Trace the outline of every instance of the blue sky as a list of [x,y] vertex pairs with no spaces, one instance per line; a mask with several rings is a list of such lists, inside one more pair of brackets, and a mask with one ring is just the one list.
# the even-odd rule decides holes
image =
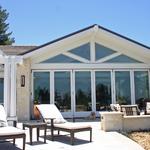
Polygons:
[[98,24],[104,27],[123,35],[142,43],[150,47],[150,0],[1,0],[0,5],[4,8],[10,13],[8,20],[10,26],[10,31],[13,31],[13,37],[15,37],[15,45],[40,45],[65,35],[94,24]]

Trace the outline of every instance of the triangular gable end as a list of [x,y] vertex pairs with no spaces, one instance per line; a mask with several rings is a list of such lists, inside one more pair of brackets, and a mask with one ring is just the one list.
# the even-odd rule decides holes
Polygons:
[[[27,54],[27,53],[22,57],[26,58],[30,57],[32,62],[36,64],[39,63],[52,63],[75,62],[87,63],[94,62],[98,63],[105,62],[110,63],[110,59],[114,64],[115,60],[117,62],[119,61],[113,58],[117,57],[120,58],[120,56],[123,60],[122,63],[128,61],[128,63],[142,63],[140,62],[149,63],[150,61],[149,62],[150,53],[149,48],[139,43],[124,37],[116,33],[97,25],[95,25],[78,31],[58,39],[38,47]],[[89,49],[94,46],[91,45],[91,39],[93,43],[93,38],[97,42],[102,43],[100,44],[96,43],[95,46],[95,53],[96,55],[91,54],[92,50]],[[62,54],[64,58],[65,56],[65,61],[58,61],[58,62],[55,60],[59,60],[57,55],[58,55]],[[73,43],[73,49],[68,50],[68,48],[63,50],[63,48],[67,47],[67,43],[69,44]],[[82,46],[74,48],[76,44]],[[126,58],[118,55],[125,55],[127,54]],[[77,44],[75,43],[81,41],[83,41],[79,43]],[[56,57],[53,61],[52,57]],[[67,59],[74,59],[68,61]],[[128,56],[132,57],[131,58],[130,60]],[[68,45],[68,47],[71,47],[71,45]],[[117,48],[118,49],[113,49],[113,48]],[[104,58],[107,57],[107,59]],[[112,45],[112,50],[111,48]]]

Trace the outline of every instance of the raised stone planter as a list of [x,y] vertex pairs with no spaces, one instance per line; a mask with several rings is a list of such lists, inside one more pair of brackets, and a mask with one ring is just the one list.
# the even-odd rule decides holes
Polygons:
[[125,116],[120,112],[100,112],[101,120],[101,129],[105,131],[133,131],[146,130],[150,130],[150,115],[143,115],[129,116]]
[[122,130],[122,118],[123,114],[120,112],[100,112],[101,120],[101,129],[105,131],[117,131]]

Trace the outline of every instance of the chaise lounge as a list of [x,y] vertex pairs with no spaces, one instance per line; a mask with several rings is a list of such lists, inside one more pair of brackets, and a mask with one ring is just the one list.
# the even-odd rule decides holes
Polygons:
[[71,144],[74,145],[74,134],[78,132],[86,131],[90,131],[90,143],[92,140],[92,127],[89,125],[84,125],[80,123],[75,123],[67,122],[63,117],[60,112],[54,104],[40,104],[42,105],[37,105],[37,108],[41,114],[42,117],[44,121],[45,122],[47,123],[47,127],[51,129],[51,134],[52,140],[54,140],[54,136],[53,131],[55,130],[62,131],[70,133],[71,139]]
[[25,150],[25,146],[26,136],[25,131],[15,127],[8,126],[8,123],[6,118],[6,114],[3,106],[1,104],[0,106],[0,140],[4,140],[13,139],[13,145],[15,145],[15,139],[20,138],[24,139],[23,140],[23,150]]

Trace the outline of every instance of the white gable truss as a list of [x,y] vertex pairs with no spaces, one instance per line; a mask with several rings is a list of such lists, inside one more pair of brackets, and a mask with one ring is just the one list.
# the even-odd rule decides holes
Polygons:
[[[52,42],[46,44],[30,52],[23,55],[24,60],[25,59],[30,58],[31,60],[31,68],[34,69],[52,69],[54,68],[63,69],[72,67],[73,68],[115,68],[113,67],[120,68],[149,68],[150,66],[150,49],[147,47],[141,44],[115,33],[111,32],[108,30],[98,26],[99,25],[95,25],[93,26],[92,26],[72,34]],[[74,49],[84,45],[86,44],[89,43],[90,51],[90,59],[85,58],[71,52]],[[80,62],[81,63],[47,63],[46,60],[53,58],[60,55],[62,55]],[[100,45],[113,51],[115,51],[113,53],[105,56],[98,59],[96,59],[96,44]],[[120,56],[125,56],[130,58],[128,59],[132,59],[135,60],[135,64],[134,62],[124,63],[110,63],[109,61],[118,57]],[[136,63],[136,61],[140,62],[142,63]]]

